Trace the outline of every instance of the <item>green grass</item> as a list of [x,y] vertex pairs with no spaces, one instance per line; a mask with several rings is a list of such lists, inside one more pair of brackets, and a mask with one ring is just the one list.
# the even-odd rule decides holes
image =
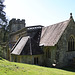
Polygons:
[[72,68],[69,72],[66,68],[66,70],[53,68],[49,68],[45,67],[32,65],[20,63],[10,62],[4,59],[0,58],[0,75],[75,75],[75,70],[73,69],[72,71]]

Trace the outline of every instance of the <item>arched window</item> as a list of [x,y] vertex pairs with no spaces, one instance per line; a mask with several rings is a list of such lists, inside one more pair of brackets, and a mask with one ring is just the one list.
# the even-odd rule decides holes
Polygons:
[[68,51],[74,51],[75,49],[75,45],[74,47],[75,41],[74,43],[74,38],[72,36],[69,38],[68,45]]
[[51,52],[48,48],[48,50],[46,50],[46,58],[51,58]]

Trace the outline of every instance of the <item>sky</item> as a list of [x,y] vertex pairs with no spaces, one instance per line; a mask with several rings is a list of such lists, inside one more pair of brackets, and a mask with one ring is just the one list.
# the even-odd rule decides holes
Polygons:
[[26,26],[30,26],[39,25],[47,26],[60,22],[67,20],[70,18],[70,13],[72,13],[74,19],[75,17],[75,0],[5,0],[4,5],[5,3],[6,7],[4,10],[5,11],[8,18],[10,21],[12,18],[21,19],[25,19],[26,23]]

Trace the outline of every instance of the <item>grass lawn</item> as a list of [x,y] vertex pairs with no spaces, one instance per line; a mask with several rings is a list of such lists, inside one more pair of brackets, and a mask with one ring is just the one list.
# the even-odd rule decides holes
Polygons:
[[[0,75],[75,75],[75,69],[73,69],[69,68],[71,69],[67,68],[69,69],[65,68],[65,70],[62,69],[50,68],[39,66],[32,65],[20,63],[10,62],[4,59],[0,58]],[[70,71],[69,72],[69,70],[70,70]]]

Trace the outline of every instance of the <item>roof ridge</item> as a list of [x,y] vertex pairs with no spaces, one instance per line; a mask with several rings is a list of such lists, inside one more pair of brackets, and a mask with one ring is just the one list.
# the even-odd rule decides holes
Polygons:
[[60,22],[53,24],[52,24],[48,26],[45,27],[48,27],[54,25],[65,22],[70,20],[71,19]]

